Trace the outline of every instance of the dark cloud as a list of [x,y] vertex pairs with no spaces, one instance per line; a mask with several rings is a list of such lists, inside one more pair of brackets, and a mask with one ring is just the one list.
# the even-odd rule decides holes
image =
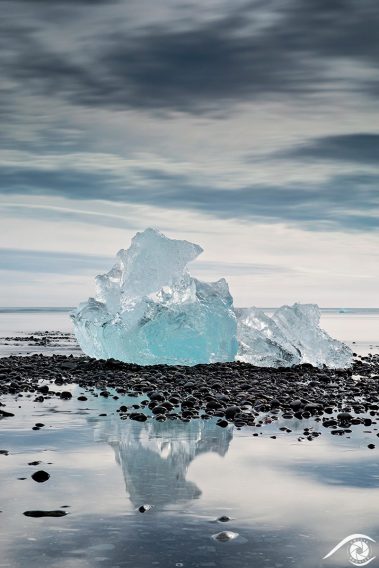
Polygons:
[[16,169],[4,167],[0,169],[0,181],[1,193],[9,195],[15,194],[38,195],[58,195],[71,199],[98,200],[149,205],[163,208],[199,211],[214,217],[245,220],[259,220],[267,222],[282,222],[300,225],[312,230],[322,229],[337,230],[379,230],[379,218],[372,213],[379,208],[379,175],[337,175],[322,183],[305,182],[285,186],[263,185],[254,185],[229,189],[207,186],[195,185],[188,176],[163,173],[162,178],[157,178],[151,170],[139,170],[140,186],[121,178],[100,173],[64,170],[49,171],[33,169]]
[[286,159],[304,159],[328,161],[342,161],[377,166],[379,163],[379,134],[367,133],[355,133],[357,134],[336,135],[321,137],[302,144],[298,146],[282,152],[274,156]]
[[[352,76],[364,65],[372,68],[374,83],[379,57],[379,43],[376,36],[379,23],[379,12],[376,0],[290,0],[286,2],[276,0],[264,8],[258,2],[250,2],[212,20],[184,25],[173,20],[164,25],[153,25],[120,31],[120,26],[95,29],[91,38],[87,29],[83,39],[85,48],[81,54],[58,48],[41,39],[41,34],[24,34],[24,41],[20,42],[16,34],[14,40],[14,55],[5,61],[6,73],[33,92],[64,97],[77,104],[121,109],[126,108],[141,108],[153,110],[203,112],[222,109],[226,103],[295,95],[324,94],[326,90],[373,93],[372,85]],[[349,62],[352,75],[348,80],[339,69],[341,59]],[[263,13],[266,25],[258,27],[256,21]],[[80,33],[76,39],[80,45]]]
[[113,4],[118,2],[118,0],[56,0],[53,2],[50,0],[0,0],[0,4],[5,5],[17,4],[21,7],[30,8],[37,8],[40,6],[46,8],[58,10],[64,7],[88,6],[105,5]]
[[7,195],[17,194],[30,195],[58,195],[75,199],[106,199],[110,201],[123,201],[126,197],[127,187],[119,188],[117,182],[118,180],[107,175],[99,173],[82,172],[73,170],[46,170],[30,169],[19,167],[2,167],[0,170],[0,193]]

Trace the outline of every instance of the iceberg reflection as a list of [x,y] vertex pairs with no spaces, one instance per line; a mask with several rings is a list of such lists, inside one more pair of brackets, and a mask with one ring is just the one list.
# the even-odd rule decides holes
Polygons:
[[96,430],[96,438],[109,443],[114,449],[116,460],[122,468],[126,490],[133,505],[137,507],[145,502],[161,508],[171,504],[197,499],[202,493],[196,484],[186,479],[187,472],[191,463],[198,455],[210,452],[215,453],[222,457],[226,454],[233,436],[232,428],[219,428],[214,420],[194,420],[188,423],[177,421],[158,422],[154,420],[143,423],[116,419],[109,422],[98,422]]

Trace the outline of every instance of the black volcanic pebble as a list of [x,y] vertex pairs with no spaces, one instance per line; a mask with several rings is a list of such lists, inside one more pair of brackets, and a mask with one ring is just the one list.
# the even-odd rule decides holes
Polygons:
[[0,418],[12,417],[16,416],[14,414],[0,409]]
[[38,518],[45,517],[62,517],[67,515],[67,512],[60,510],[42,511],[44,510],[32,510],[28,511],[25,511],[23,514],[28,517]]
[[227,522],[231,520],[231,518],[225,515],[223,515],[217,518],[218,523],[219,522]]
[[156,405],[152,410],[153,414],[161,415],[167,413],[168,411],[168,410],[165,406],[161,405]]
[[290,402],[290,406],[292,409],[292,410],[296,411],[300,410],[300,409],[303,405],[301,401],[302,400],[295,400]]
[[206,407],[209,410],[216,410],[222,408],[223,405],[219,402],[216,400],[211,400],[207,402]]
[[72,398],[72,394],[68,391],[62,391],[60,394],[60,398],[64,400],[67,400]]
[[145,414],[141,413],[131,413],[129,416],[129,418],[136,421],[143,422],[147,420],[147,416]]
[[153,393],[148,394],[151,401],[162,402],[164,402],[165,398],[163,394],[159,392],[151,392]]
[[[259,427],[282,417],[300,419],[309,418],[332,430],[342,430],[346,436],[353,426],[363,424],[370,428],[378,415],[379,355],[355,358],[350,369],[318,369],[308,364],[284,368],[263,368],[240,362],[203,364],[191,367],[175,365],[154,365],[143,367],[114,360],[97,360],[86,357],[31,355],[33,356],[0,358],[0,395],[36,396],[42,404],[47,397],[55,396],[68,399],[72,396],[69,391],[55,392],[46,384],[40,385],[41,378],[53,385],[77,384],[82,389],[86,389],[95,397],[111,398],[114,391],[121,396],[145,396],[145,400],[133,406],[120,405],[119,418],[145,421],[149,417],[138,410],[147,406],[159,421],[164,419],[188,421],[199,418],[204,420],[213,417],[233,423],[239,428],[246,425]],[[310,431],[302,440],[314,437]],[[4,404],[0,402],[0,409],[5,413]],[[260,424],[257,413],[262,413]]]
[[40,483],[46,482],[50,477],[50,474],[42,470],[40,470],[32,474],[32,479],[37,482]]
[[161,414],[155,416],[155,420],[159,422],[163,422],[167,420],[167,417],[165,415]]
[[230,406],[225,409],[224,414],[227,419],[233,419],[235,415],[241,412],[241,408],[238,406]]
[[337,415],[337,419],[341,422],[351,422],[351,421],[353,418],[353,416],[348,412],[342,412]]
[[141,505],[138,509],[139,512],[142,513],[146,512],[151,509],[152,509],[152,506],[148,504],[143,504],[145,505]]

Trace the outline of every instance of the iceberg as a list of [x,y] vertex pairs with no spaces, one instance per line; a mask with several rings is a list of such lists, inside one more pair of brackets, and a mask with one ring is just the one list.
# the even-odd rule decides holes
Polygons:
[[320,328],[320,311],[318,306],[314,304],[302,304],[296,303],[292,306],[283,306],[275,311],[271,317],[256,308],[237,309],[239,348],[236,359],[260,366],[288,366],[305,363],[318,367],[325,365],[332,368],[345,368],[350,366],[352,361],[352,351],[347,345],[329,336],[327,332]]
[[96,298],[90,298],[71,315],[77,340],[85,353],[93,357],[103,359],[112,358],[141,365],[164,364],[191,364],[233,361],[237,353],[237,322],[227,282],[223,279],[213,283],[205,283],[191,277],[187,269],[187,264],[197,258],[202,251],[201,246],[182,240],[169,239],[154,228],[136,234],[129,249],[118,251],[116,263],[108,273],[96,277]]
[[319,326],[320,311],[317,305],[296,303],[292,306],[282,306],[270,316],[257,308],[234,309],[232,297],[225,278],[211,284],[192,278],[186,266],[203,252],[201,247],[188,241],[171,239],[154,229],[148,229],[135,235],[129,248],[118,252],[115,264],[108,273],[96,277],[96,296],[81,304],[71,315],[77,340],[83,351],[91,357],[102,359],[114,358],[121,361],[146,365],[162,364],[181,365],[194,365],[202,363],[227,362],[236,360],[266,367],[290,366],[306,362],[319,367],[325,365],[336,368],[351,366],[352,352],[345,344],[332,338]]

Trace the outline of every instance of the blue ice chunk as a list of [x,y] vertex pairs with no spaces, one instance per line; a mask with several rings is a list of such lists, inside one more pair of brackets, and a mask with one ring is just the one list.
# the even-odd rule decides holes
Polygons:
[[234,360],[237,352],[237,323],[227,282],[223,279],[213,283],[205,283],[191,277],[186,266],[202,252],[201,246],[185,241],[170,239],[155,229],[148,229],[136,234],[129,249],[119,251],[115,265],[107,274],[96,277],[97,290],[96,299],[91,298],[80,306],[72,315],[76,337],[83,351],[92,357],[106,359],[111,357],[122,361],[143,364],[180,364],[189,365]]

